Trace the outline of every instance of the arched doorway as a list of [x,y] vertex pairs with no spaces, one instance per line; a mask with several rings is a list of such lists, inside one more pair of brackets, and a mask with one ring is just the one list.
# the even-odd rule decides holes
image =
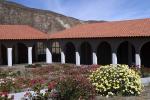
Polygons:
[[81,47],[81,64],[89,65],[92,64],[92,49],[89,43],[88,42],[84,42],[83,44],[82,42],[80,49]]
[[134,46],[127,41],[122,43],[121,43],[118,48],[117,51],[118,64],[124,64],[131,65],[135,64],[135,50]]
[[112,60],[111,51],[111,46],[106,42],[104,42],[100,44],[97,49],[97,54],[98,64],[103,65],[111,64],[111,58]]
[[7,65],[7,50],[6,46],[2,44],[1,47],[1,64],[3,65]]
[[75,63],[75,45],[74,47],[73,43],[67,43],[65,47],[65,53],[66,59],[66,63]]
[[141,49],[141,64],[145,66],[143,67],[149,67],[150,69],[150,42],[149,42],[145,44],[144,44]]
[[21,43],[16,44],[19,46],[17,46],[18,48],[17,52],[18,50],[18,61],[19,65],[21,63],[27,63],[28,61],[28,50],[25,44]]

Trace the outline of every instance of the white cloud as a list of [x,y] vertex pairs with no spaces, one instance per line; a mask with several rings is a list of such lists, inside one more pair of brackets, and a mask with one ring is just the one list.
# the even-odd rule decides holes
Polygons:
[[23,0],[25,1],[19,0],[14,0],[16,1],[24,3],[30,6],[31,7],[38,7],[44,9],[50,10],[55,12],[60,13],[64,15],[74,17],[83,20],[115,20],[132,19],[139,18],[150,17],[150,11],[149,7],[150,3],[149,0],[144,0],[144,2],[141,0],[37,0],[29,2],[31,0]]
[[[112,20],[113,17],[118,15],[115,14],[119,13],[121,6],[127,1],[125,0],[124,1],[118,0],[76,0],[78,1],[71,0],[69,1],[76,2],[74,5],[72,4],[65,5],[64,1],[66,1],[64,0],[46,0],[48,1],[47,6],[48,9],[65,15],[74,17],[79,19],[86,20]],[[69,0],[66,0],[67,1]]]

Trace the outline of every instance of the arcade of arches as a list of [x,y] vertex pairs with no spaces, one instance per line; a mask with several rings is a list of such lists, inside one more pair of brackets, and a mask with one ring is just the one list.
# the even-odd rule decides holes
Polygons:
[[39,47],[38,48],[38,44],[41,42],[38,43],[34,45],[28,46],[26,44],[22,43],[17,43],[13,45],[11,45],[11,46],[5,43],[6,44],[1,43],[3,44],[0,44],[0,65],[7,65],[8,63],[8,66],[12,66],[14,64],[24,64],[29,63],[27,64],[32,64],[32,62],[34,62],[45,61],[46,57],[46,53],[44,52],[45,53],[41,54],[41,50],[44,50],[45,51],[45,47],[42,47],[43,45]]
[[14,64],[19,64],[26,63],[31,64],[34,62],[38,62],[42,61],[42,62],[46,60],[46,63],[58,62],[65,63],[69,63],[79,65],[87,65],[96,64],[100,65],[115,64],[121,64],[136,65],[140,66],[143,65],[146,67],[150,67],[150,63],[149,59],[150,55],[150,42],[146,42],[142,44],[138,53],[137,54],[136,49],[133,44],[127,41],[122,42],[118,45],[115,53],[113,52],[113,48],[111,44],[105,41],[98,44],[95,48],[87,41],[88,42],[81,42],[77,49],[77,44],[70,42],[65,43],[64,47],[62,47],[66,49],[62,49],[61,45],[57,42],[53,43],[53,46],[50,48],[46,47],[46,46],[43,42],[39,42],[31,46],[28,46],[23,43],[18,43],[10,47],[2,43],[1,42],[0,49],[0,64],[2,65],[6,65],[11,66]]
[[[113,49],[109,43],[105,42],[100,43],[96,48],[96,50],[93,50],[92,45],[90,43],[86,42],[81,43],[79,47],[81,48],[78,50],[76,50],[75,45],[76,44],[70,43],[72,42],[66,43],[65,48],[65,52],[62,58],[60,59],[66,60],[66,63],[76,63],[77,66],[77,62],[84,65],[98,64],[99,65],[116,64],[126,64],[131,66],[132,65],[138,65],[136,66],[144,65],[146,67],[150,67],[150,63],[149,59],[150,55],[150,42],[143,44],[140,50],[140,53],[137,54],[134,45],[127,41],[123,41],[125,42],[122,42],[118,45],[117,50],[115,54],[117,55],[115,56],[113,56],[113,54],[112,49]],[[112,61],[115,59],[117,59],[117,61]],[[116,62],[118,63],[113,63]],[[117,58],[114,58],[115,57]]]

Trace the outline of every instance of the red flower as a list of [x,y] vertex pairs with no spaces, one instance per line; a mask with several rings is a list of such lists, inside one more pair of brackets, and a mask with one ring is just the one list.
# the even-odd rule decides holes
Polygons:
[[0,96],[7,97],[8,96],[8,92],[0,92]]
[[48,89],[51,90],[55,88],[57,83],[54,81],[50,82],[48,85]]
[[44,80],[42,79],[33,79],[30,81],[30,85],[33,86],[36,84],[43,84],[44,82]]

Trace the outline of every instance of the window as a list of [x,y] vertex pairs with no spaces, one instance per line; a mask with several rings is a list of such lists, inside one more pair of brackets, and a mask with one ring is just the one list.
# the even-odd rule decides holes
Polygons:
[[38,42],[37,45],[37,51],[39,55],[42,54],[46,54],[46,47],[43,42]]
[[55,54],[60,54],[61,50],[59,42],[53,42],[52,47],[52,53]]
[[38,61],[45,61],[46,59],[46,45],[42,42],[38,42],[37,45],[37,51],[38,57]]
[[53,62],[60,62],[61,59],[61,55],[60,54],[61,50],[59,42],[53,42],[52,47],[52,54]]

